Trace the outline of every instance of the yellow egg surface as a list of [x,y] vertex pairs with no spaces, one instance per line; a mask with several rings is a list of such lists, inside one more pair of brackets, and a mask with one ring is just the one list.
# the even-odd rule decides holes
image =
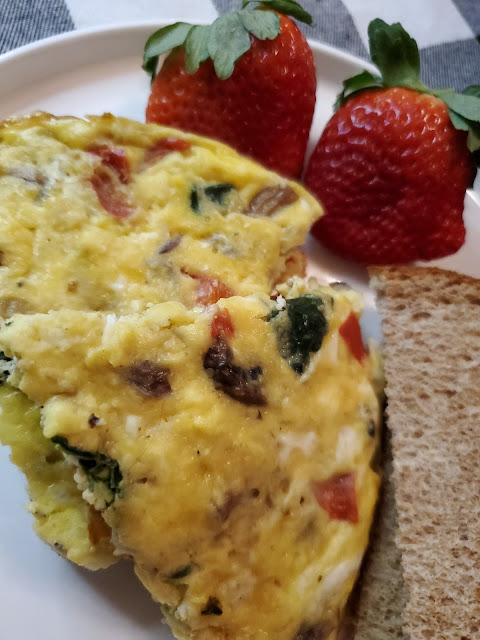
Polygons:
[[188,307],[214,302],[224,296],[269,292],[285,271],[285,265],[315,220],[323,213],[320,206],[304,188],[275,174],[217,142],[153,124],[144,124],[107,115],[82,119],[41,114],[22,119],[11,119],[0,124],[0,316],[62,309],[97,310],[125,313],[143,311],[149,304],[175,300]]
[[0,347],[11,360],[8,384],[27,396],[41,416],[43,438],[76,467],[75,479],[86,504],[91,505],[111,529],[115,552],[133,557],[137,574],[156,600],[162,603],[165,616],[176,636],[201,640],[284,640],[335,637],[367,543],[380,479],[373,466],[377,452],[381,409],[376,389],[378,372],[374,356],[355,354],[344,328],[355,324],[361,306],[354,294],[294,279],[280,289],[282,295],[272,302],[267,295],[231,297],[208,307],[189,308],[178,300],[157,304],[141,312],[123,315],[70,309],[10,317],[0,328]]
[[24,473],[27,478],[30,501],[28,507],[34,518],[34,529],[38,536],[48,544],[59,554],[73,562],[91,569],[107,568],[119,558],[114,555],[114,548],[111,542],[111,530],[97,511],[82,498],[82,493],[74,479],[75,466],[61,454],[51,440],[44,437],[40,423],[40,411],[24,394],[4,383],[0,387],[0,443],[10,447],[12,452],[11,459]]

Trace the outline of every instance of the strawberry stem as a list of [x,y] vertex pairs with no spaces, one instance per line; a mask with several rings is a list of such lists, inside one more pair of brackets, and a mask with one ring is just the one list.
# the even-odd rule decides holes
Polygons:
[[[250,48],[253,36],[260,40],[273,40],[280,34],[280,20],[277,11],[312,25],[312,17],[295,0],[263,0],[261,6],[254,9],[246,8],[248,4],[258,0],[243,0],[242,8],[219,16],[211,25],[196,25],[180,22],[159,29],[148,38],[144,49],[143,68],[151,77],[152,82],[156,74],[159,56],[179,46],[185,46],[186,56],[186,69],[188,73],[195,73],[202,62],[210,58],[213,62],[217,76],[221,79],[227,79],[233,73],[236,61]],[[263,11],[266,7],[275,11]]]
[[364,71],[344,81],[342,90],[336,100],[335,109],[339,108],[351,97],[363,91],[377,88],[402,87],[433,95],[445,102],[448,107],[451,120],[455,128],[468,131],[467,145],[472,154],[480,149],[480,85],[473,85],[460,94],[451,89],[430,89],[420,80],[420,57],[417,43],[405,30],[399,22],[389,25],[380,19],[374,19],[368,27],[370,53],[371,59],[381,72],[379,76],[368,71]]
[[242,4],[242,8],[244,8],[251,3],[260,3],[265,6],[285,15],[292,17],[297,20],[305,23],[311,26],[313,25],[313,21],[311,15],[301,7],[301,5],[293,0],[243,0]]

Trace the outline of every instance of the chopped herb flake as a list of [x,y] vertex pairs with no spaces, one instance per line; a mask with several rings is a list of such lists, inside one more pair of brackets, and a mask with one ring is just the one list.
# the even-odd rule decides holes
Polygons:
[[195,214],[200,214],[205,207],[207,211],[209,210],[208,201],[219,207],[225,209],[218,212],[222,213],[226,213],[227,199],[232,190],[236,189],[234,185],[230,183],[219,183],[203,187],[196,185],[193,186],[190,193],[190,207]]
[[225,200],[227,195],[235,188],[233,184],[229,183],[218,183],[220,184],[213,185],[206,187],[204,191],[206,196],[213,202],[220,205],[225,205]]
[[194,213],[198,214],[200,211],[199,195],[199,191],[197,186],[193,186],[190,193],[190,207]]

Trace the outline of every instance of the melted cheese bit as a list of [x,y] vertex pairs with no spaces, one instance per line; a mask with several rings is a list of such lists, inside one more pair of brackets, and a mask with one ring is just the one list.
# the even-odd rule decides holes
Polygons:
[[354,428],[350,426],[345,426],[339,431],[338,435],[336,451],[336,462],[339,463],[353,460],[356,456],[360,454],[362,447],[362,443],[360,438]]
[[311,431],[303,434],[298,434],[293,432],[289,432],[278,436],[277,440],[282,447],[282,449],[279,455],[280,460],[283,464],[288,459],[293,449],[301,449],[305,456],[308,456],[312,450],[317,437],[314,432]]
[[115,314],[107,314],[101,341],[102,341],[102,346],[106,346],[111,336],[112,329],[118,319]]
[[140,416],[129,414],[131,415],[127,415],[125,423],[125,430],[128,435],[133,438],[137,437],[138,433],[141,423],[141,418]]
[[119,276],[115,282],[111,283],[110,288],[115,291],[120,291],[124,290],[127,283],[125,276]]
[[338,564],[332,571],[325,576],[322,585],[323,596],[327,596],[331,593],[338,591],[339,587],[356,575],[360,567],[362,556],[363,555],[359,554]]

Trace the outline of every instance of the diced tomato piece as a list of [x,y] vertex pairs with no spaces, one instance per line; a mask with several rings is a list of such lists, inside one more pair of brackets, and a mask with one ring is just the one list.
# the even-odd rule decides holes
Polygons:
[[234,333],[234,328],[231,317],[229,313],[228,309],[221,309],[215,313],[212,321],[211,328],[211,334],[214,339],[219,335],[223,335],[227,338],[233,337]]
[[130,166],[124,149],[120,147],[111,147],[107,145],[91,145],[88,149],[89,152],[101,158],[102,164],[115,172],[123,184],[127,184],[130,179]]
[[318,503],[328,514],[331,519],[346,521],[354,524],[358,523],[358,511],[355,488],[355,475],[351,473],[335,474],[327,480],[320,482],[314,483],[313,488],[314,494]]
[[354,357],[361,363],[366,356],[366,351],[362,339],[360,326],[357,317],[352,311],[343,324],[339,327],[339,333],[346,343]]
[[109,213],[118,218],[126,218],[133,214],[133,210],[131,206],[126,200],[126,196],[120,189],[118,183],[116,183],[110,172],[102,167],[97,167],[91,179],[91,183],[97,195],[99,201],[103,208]]
[[144,160],[146,164],[150,164],[165,157],[168,154],[173,151],[187,151],[192,145],[187,141],[172,137],[168,137],[156,141],[151,147],[146,150],[145,156]]
[[201,305],[207,306],[215,303],[222,298],[227,298],[233,296],[234,292],[228,286],[218,279],[203,275],[196,275],[188,274],[198,282],[196,293],[196,302]]

